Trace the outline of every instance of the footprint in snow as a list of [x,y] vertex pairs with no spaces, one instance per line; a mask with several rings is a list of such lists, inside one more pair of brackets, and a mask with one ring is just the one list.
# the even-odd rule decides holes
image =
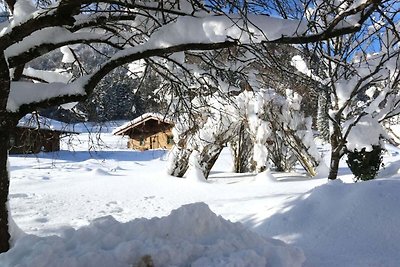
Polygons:
[[[119,213],[123,212],[123,208],[122,208],[118,206],[115,206],[119,204],[118,201],[111,201],[105,204],[108,207],[112,209],[108,212],[111,213]],[[103,213],[105,213],[104,210]]]
[[15,193],[13,194],[9,194],[9,198],[13,199],[14,198],[28,198],[29,196],[28,194],[22,193]]
[[107,176],[111,174],[106,171],[105,170],[96,168],[97,169],[93,169],[92,172],[92,174],[95,176]]
[[123,168],[122,168],[119,166],[113,168],[109,171],[114,172],[116,172],[122,170],[127,170]]
[[119,213],[123,212],[123,208],[119,207],[116,207],[109,212],[111,213]]
[[113,205],[117,205],[119,203],[116,201],[111,201],[107,203],[106,206],[108,206],[108,207]]
[[35,219],[35,221],[41,223],[45,223],[49,221],[49,219],[44,217],[40,217],[40,218]]

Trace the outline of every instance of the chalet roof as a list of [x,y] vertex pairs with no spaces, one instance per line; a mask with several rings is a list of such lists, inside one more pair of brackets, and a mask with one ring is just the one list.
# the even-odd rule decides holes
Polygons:
[[65,123],[45,117],[38,115],[34,115],[30,113],[30,114],[25,115],[24,117],[19,120],[17,127],[21,128],[38,129],[46,130],[51,131],[56,131],[64,133],[79,133],[75,131],[74,132],[73,126],[69,124]]
[[134,128],[139,125],[140,125],[145,122],[152,119],[158,121],[173,125],[173,121],[165,115],[157,113],[146,113],[138,117],[133,120],[126,123],[115,129],[112,133],[115,135],[122,135],[128,130]]

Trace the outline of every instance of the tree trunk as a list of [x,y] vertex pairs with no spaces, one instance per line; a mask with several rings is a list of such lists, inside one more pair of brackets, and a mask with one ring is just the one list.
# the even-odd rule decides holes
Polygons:
[[287,172],[291,171],[294,167],[297,161],[297,157],[294,153],[292,149],[288,147],[285,140],[283,140],[277,132],[279,130],[275,130],[273,134],[271,134],[269,142],[266,143],[266,145],[270,159],[274,165],[276,171],[281,172]]
[[317,128],[319,132],[320,136],[321,139],[326,142],[329,142],[330,133],[329,130],[329,117],[328,113],[330,100],[329,102],[329,95],[325,89],[324,91],[319,94],[318,98],[318,102],[317,123]]
[[250,134],[246,130],[247,125],[245,126],[243,122],[238,130],[238,134],[236,138],[230,142],[230,146],[233,154],[234,166],[234,173],[244,173],[251,172],[255,171],[255,167],[253,163],[253,148],[254,146]]
[[8,251],[10,247],[10,237],[8,223],[8,210],[7,205],[9,190],[9,183],[8,160],[9,140],[10,132],[14,130],[16,125],[17,125],[18,119],[6,111],[7,103],[10,90],[10,74],[7,62],[2,50],[0,53],[0,253]]
[[[292,149],[294,154],[299,162],[311,177],[318,175],[316,169],[320,163],[320,159],[316,157],[309,152],[310,147],[309,147],[304,143],[302,139],[297,136],[295,131],[291,130],[284,131],[283,129],[283,131],[285,135],[285,141],[290,148]],[[312,144],[307,144],[310,145]]]
[[340,149],[336,148],[332,148],[330,164],[330,170],[328,178],[330,180],[334,180],[336,179],[338,174],[339,164],[341,156]]
[[223,149],[223,146],[215,144],[212,144],[208,145],[201,151],[199,159],[200,160],[199,165],[203,173],[205,178],[207,179],[209,175],[211,170]]
[[176,146],[174,146],[171,151],[170,154],[167,171],[169,175],[177,177],[181,177],[185,174],[188,169],[189,165],[189,158],[192,151],[187,149]]
[[8,164],[9,130],[5,127],[1,127],[0,130],[0,253],[8,251],[10,247],[9,240],[10,242],[10,237],[8,223],[8,210],[7,205],[9,190],[9,181]]
[[340,142],[340,127],[339,129],[337,125],[334,126],[334,131],[331,137],[331,152],[330,167],[330,171],[328,177],[329,180],[334,180],[337,178],[339,166],[339,163],[342,156],[343,155],[342,150],[344,146],[342,142]]

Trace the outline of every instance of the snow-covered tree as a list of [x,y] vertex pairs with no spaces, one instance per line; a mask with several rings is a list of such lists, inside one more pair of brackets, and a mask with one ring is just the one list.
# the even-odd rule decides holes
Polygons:
[[[165,75],[169,64],[179,65],[183,51],[196,51],[215,50],[228,47],[241,46],[251,49],[255,43],[303,43],[332,38],[340,35],[358,31],[367,18],[385,1],[374,0],[356,1],[350,6],[327,21],[320,21],[319,18],[326,13],[333,14],[324,1],[317,1],[311,4],[310,23],[284,16],[280,18],[264,16],[269,13],[277,15],[278,5],[265,1],[208,1],[170,0],[166,1],[96,0],[4,0],[0,2],[10,12],[10,18],[0,24],[0,143],[0,213],[0,252],[8,250],[10,237],[8,226],[8,210],[7,205],[9,186],[9,177],[7,165],[9,136],[22,116],[39,108],[44,108],[86,99],[93,91],[95,87],[104,77],[115,69],[134,61],[149,60]],[[65,47],[80,44],[88,44],[102,43],[114,48],[116,52],[102,64],[74,79],[62,67],[62,63],[71,60],[71,54]],[[45,57],[48,53],[58,49],[64,54],[60,67],[50,70],[28,68],[30,62]],[[166,77],[174,83],[179,80],[170,73]],[[302,4],[293,10],[303,10]]]
[[167,173],[173,176],[178,177],[183,177],[189,167],[189,158],[192,152],[193,151],[189,145],[192,138],[204,123],[204,118],[202,118],[201,113],[196,111],[199,109],[195,109],[195,113],[183,113],[178,116],[175,120],[175,124],[173,130],[174,144],[175,144],[169,154],[169,158],[167,170]]
[[214,95],[202,98],[195,97],[191,102],[191,107],[197,112],[192,114],[184,113],[178,118],[173,130],[175,145],[170,154],[168,173],[181,178],[189,168],[189,162],[193,163],[205,179],[208,177],[211,169],[218,158],[223,148],[233,137],[238,125],[238,120],[236,116],[236,111],[232,106],[229,97],[220,97]]
[[260,89],[252,91],[245,91],[236,96],[225,95],[219,98],[216,94],[204,98],[201,102],[196,98],[192,100],[191,105],[197,112],[194,119],[189,119],[189,114],[185,113],[179,117],[174,129],[175,146],[170,154],[168,173],[181,178],[189,168],[189,162],[195,162],[200,174],[206,178],[223,148],[227,143],[231,144],[235,164],[234,169],[238,172],[250,172],[255,171],[260,172],[270,167],[269,161],[273,162],[276,169],[282,171],[290,171],[294,166],[296,162],[300,163],[311,176],[316,176],[317,168],[320,164],[320,156],[316,148],[311,127],[311,117],[305,117],[301,110],[301,96],[287,89],[285,96],[279,94],[273,89]]
[[270,159],[278,170],[285,171],[291,170],[298,161],[311,176],[317,175],[317,168],[320,164],[320,156],[316,148],[311,127],[312,119],[305,117],[303,112],[300,110],[301,96],[291,90],[287,90],[285,96],[278,94],[274,89],[261,89],[261,90],[250,92],[245,92],[238,97],[238,105],[241,110],[246,110],[246,119],[249,125],[249,131],[254,143],[254,152],[253,159],[256,163],[257,169],[261,171],[269,167],[268,160]]
[[[399,31],[399,11],[397,2],[385,1],[379,5],[378,12],[369,18],[364,25],[359,26],[361,30],[359,32],[330,39],[326,41],[307,45],[307,48],[315,53],[319,60],[321,73],[317,74],[308,68],[302,58],[295,58],[293,64],[303,73],[319,83],[318,89],[322,100],[321,112],[320,116],[329,120],[330,130],[331,158],[329,179],[336,179],[340,160],[347,151],[371,151],[374,146],[380,146],[381,140],[387,136],[382,126],[383,122],[399,113],[400,52],[399,47],[400,36]],[[353,2],[332,4],[338,13],[344,13]],[[331,20],[330,15],[326,15],[324,20]]]

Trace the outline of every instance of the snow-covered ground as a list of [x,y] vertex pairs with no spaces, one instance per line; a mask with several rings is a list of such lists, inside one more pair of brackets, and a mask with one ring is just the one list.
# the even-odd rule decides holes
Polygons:
[[[8,252],[0,255],[0,266],[72,266],[139,266],[140,260],[148,260],[145,255],[150,255],[155,266],[381,266],[400,266],[400,232],[397,227],[400,223],[400,178],[399,170],[400,150],[391,146],[385,157],[386,168],[381,172],[381,178],[370,182],[353,183],[349,170],[343,164],[340,173],[341,180],[329,182],[325,178],[311,179],[300,173],[262,173],[258,175],[230,173],[232,162],[229,151],[225,150],[212,171],[210,179],[203,183],[191,175],[185,179],[171,177],[165,174],[167,154],[162,150],[139,152],[125,149],[126,139],[110,135],[113,127],[103,127],[100,136],[104,146],[100,147],[87,140],[96,140],[98,136],[84,133],[71,139],[65,139],[61,152],[11,156],[11,181],[10,204],[13,219],[24,233],[17,233],[13,248]],[[84,130],[81,125],[76,128]]]

